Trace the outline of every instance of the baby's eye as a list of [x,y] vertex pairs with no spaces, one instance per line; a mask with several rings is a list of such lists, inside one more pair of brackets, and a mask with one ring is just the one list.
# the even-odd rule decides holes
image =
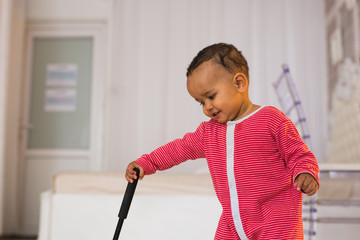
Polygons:
[[216,94],[212,95],[208,97],[211,101],[212,100],[215,98]]

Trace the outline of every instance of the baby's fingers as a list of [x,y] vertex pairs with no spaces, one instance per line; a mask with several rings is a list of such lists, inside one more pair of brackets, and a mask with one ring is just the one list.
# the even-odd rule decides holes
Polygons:
[[125,176],[127,181],[131,183],[133,183],[133,180],[136,179],[136,175],[135,177],[133,174],[126,172]]
[[316,186],[314,189],[307,193],[305,193],[309,196],[312,196],[313,195],[317,192],[318,188]]
[[132,162],[128,165],[125,176],[128,182],[133,183],[133,180],[137,179],[138,177],[135,170],[134,170],[135,168],[139,169],[139,179],[141,180],[143,178],[144,174],[144,170],[135,162]]
[[300,174],[295,180],[294,185],[295,189],[296,187],[298,191],[302,191],[301,190],[303,187],[305,178],[303,174]]
[[318,189],[318,185],[316,181],[311,181],[311,182],[306,189],[303,189],[303,192],[308,195],[310,196],[314,195],[317,191]]
[[318,189],[318,184],[317,182],[312,175],[305,173],[304,174],[300,174],[296,179],[294,183],[294,185],[298,190],[299,191],[303,192],[306,194],[311,196],[312,195],[316,193]]
[[131,183],[133,183],[133,180],[137,178],[136,173],[134,169],[135,167],[134,163],[130,163],[127,168],[125,176],[128,182],[129,181]]

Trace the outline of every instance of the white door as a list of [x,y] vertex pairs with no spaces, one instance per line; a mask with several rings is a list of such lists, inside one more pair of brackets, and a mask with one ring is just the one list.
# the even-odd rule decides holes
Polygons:
[[22,165],[22,199],[21,234],[37,234],[39,221],[40,201],[40,193],[51,189],[53,175],[63,171],[101,171],[102,139],[103,93],[104,69],[104,28],[100,25],[33,25],[29,27],[28,36],[27,80],[25,86],[23,138]]

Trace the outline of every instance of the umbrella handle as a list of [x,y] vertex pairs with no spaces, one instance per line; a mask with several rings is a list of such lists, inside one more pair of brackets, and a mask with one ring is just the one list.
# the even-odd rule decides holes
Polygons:
[[133,183],[128,182],[128,183],[123,199],[118,216],[119,218],[117,226],[115,232],[113,240],[117,240],[119,237],[123,221],[123,220],[127,218],[127,216],[132,200],[137,184],[139,176],[139,169],[135,168],[134,169],[134,170],[136,173],[137,178],[133,180]]

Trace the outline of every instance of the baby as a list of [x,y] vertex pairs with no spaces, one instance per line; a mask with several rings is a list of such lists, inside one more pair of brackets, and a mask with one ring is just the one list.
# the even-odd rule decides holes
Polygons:
[[240,51],[230,44],[218,43],[207,47],[200,51],[190,64],[187,70],[187,90],[194,99],[201,104],[204,114],[211,119],[199,125],[195,132],[185,134],[183,138],[174,140],[129,164],[126,171],[126,178],[130,183],[137,177],[133,168],[138,168],[140,172],[140,179],[159,170],[165,170],[190,159],[206,158],[216,194],[222,207],[222,211],[215,236],[217,240],[254,239],[303,239],[302,212],[302,192],[311,195],[316,193],[319,187],[318,173],[319,169],[316,159],[313,154],[302,140],[291,120],[276,108],[269,106],[260,106],[252,103],[248,95],[249,83],[248,63]]

